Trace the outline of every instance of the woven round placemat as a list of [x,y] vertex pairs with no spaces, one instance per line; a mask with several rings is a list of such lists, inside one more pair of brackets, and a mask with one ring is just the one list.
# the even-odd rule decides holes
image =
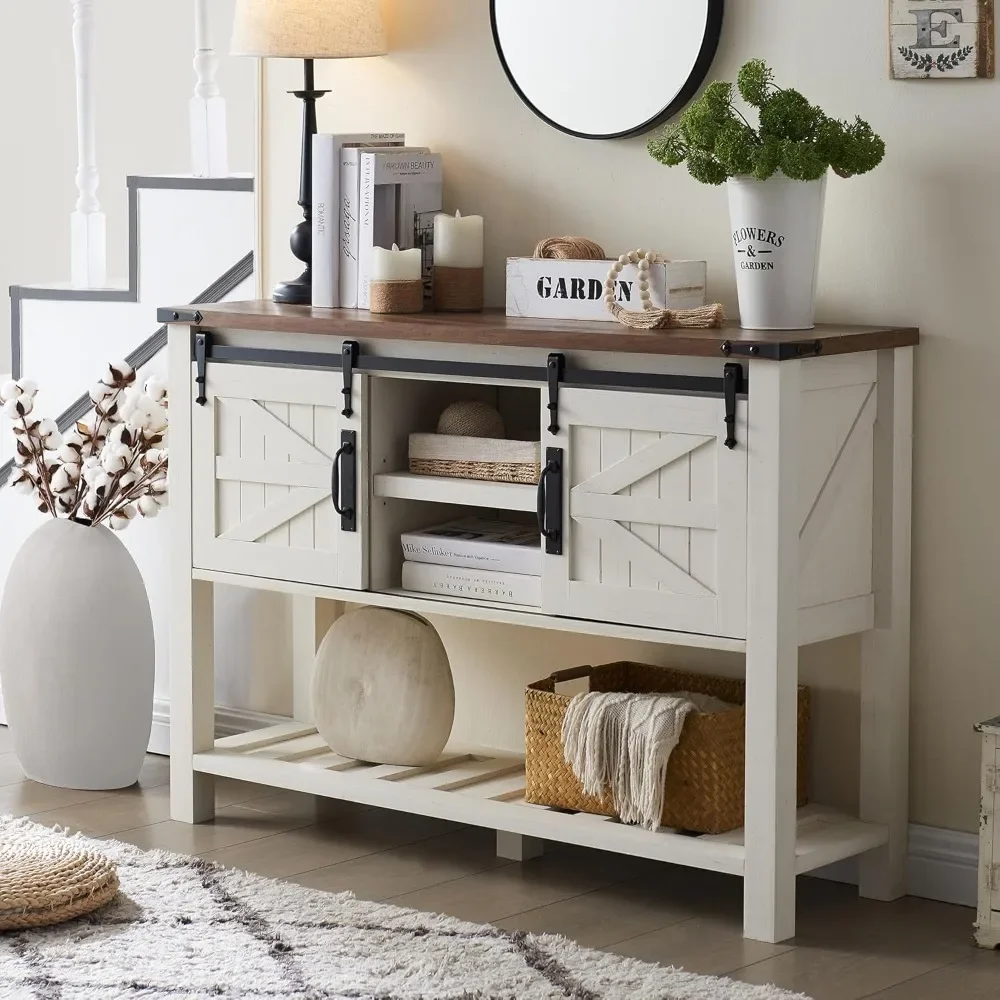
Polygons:
[[9,834],[0,845],[0,931],[17,930],[60,923],[91,913],[112,900],[118,892],[119,882],[114,864],[104,856],[88,849],[72,838],[49,834],[42,836],[26,832]]

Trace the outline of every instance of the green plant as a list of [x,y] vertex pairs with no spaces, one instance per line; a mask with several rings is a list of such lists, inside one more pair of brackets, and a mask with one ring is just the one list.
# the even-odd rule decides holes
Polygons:
[[709,84],[699,99],[689,104],[679,121],[648,142],[649,155],[664,165],[675,166],[685,162],[691,175],[700,182],[717,185],[734,176],[749,175],[765,181],[779,170],[789,178],[804,181],[817,180],[831,167],[839,176],[848,177],[870,171],[881,162],[886,148],[883,141],[861,117],[849,122],[832,119],[796,90],[776,87],[772,72],[762,59],[748,61],[739,71],[736,87],[745,102],[758,111],[758,127],[754,127],[734,104],[734,84],[720,81]]

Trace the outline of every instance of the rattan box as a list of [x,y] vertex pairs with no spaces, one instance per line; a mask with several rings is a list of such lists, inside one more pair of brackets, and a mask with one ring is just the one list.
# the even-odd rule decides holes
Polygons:
[[409,470],[415,474],[511,483],[537,484],[540,475],[541,447],[539,442],[428,433],[414,433],[409,436]]
[[[745,681],[693,674],[631,662],[620,662],[596,667],[586,666],[560,671],[526,688],[526,802],[594,814],[613,816],[616,812],[609,798],[599,799],[586,795],[564,756],[561,735],[563,722],[571,696],[555,693],[556,683],[587,677],[591,691],[647,693],[695,692],[711,695],[740,707],[717,713],[689,713],[680,741],[672,753],[668,767],[662,825],[696,833],[718,834],[744,825],[745,753]],[[807,802],[810,695],[807,687],[798,687],[798,805]]]

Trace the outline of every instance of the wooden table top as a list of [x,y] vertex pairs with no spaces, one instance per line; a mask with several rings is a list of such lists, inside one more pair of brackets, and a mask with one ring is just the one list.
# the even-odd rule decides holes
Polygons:
[[613,322],[589,322],[509,318],[500,309],[470,314],[425,313],[410,315],[374,315],[366,311],[280,305],[268,300],[168,307],[159,311],[160,322],[190,322],[197,327],[336,336],[348,339],[375,339],[480,345],[498,347],[528,347],[556,351],[584,351],[630,353],[651,355],[720,356],[731,352],[734,356],[779,360],[870,351],[915,345],[920,341],[918,329],[893,326],[861,326],[822,324],[809,331],[751,331],[732,324],[719,329],[684,329],[664,331],[631,330]]

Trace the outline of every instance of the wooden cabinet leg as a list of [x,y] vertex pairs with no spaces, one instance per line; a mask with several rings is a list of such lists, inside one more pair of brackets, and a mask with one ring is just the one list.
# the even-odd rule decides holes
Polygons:
[[878,409],[875,427],[875,451],[873,585],[875,594],[875,627],[862,638],[860,819],[889,827],[889,841],[884,847],[862,856],[859,887],[862,896],[884,900],[900,898],[907,890],[910,664],[910,605],[913,348],[879,352],[878,371]]
[[752,405],[748,438],[748,580],[746,734],[744,936],[772,943],[793,937],[795,930],[795,856],[796,822],[798,639],[797,633],[800,517],[797,502],[797,460],[801,361],[781,362],[751,362]]
[[498,830],[496,834],[497,840],[496,852],[498,857],[514,861],[525,861],[542,856],[544,852],[544,840]]
[[[189,580],[187,612],[175,606],[170,652],[171,658],[171,786],[170,790],[171,818],[188,823],[199,823],[215,818],[214,776],[193,771],[193,754],[211,749],[214,744],[214,634],[213,584]],[[183,631],[177,619],[185,619],[187,626]]]

